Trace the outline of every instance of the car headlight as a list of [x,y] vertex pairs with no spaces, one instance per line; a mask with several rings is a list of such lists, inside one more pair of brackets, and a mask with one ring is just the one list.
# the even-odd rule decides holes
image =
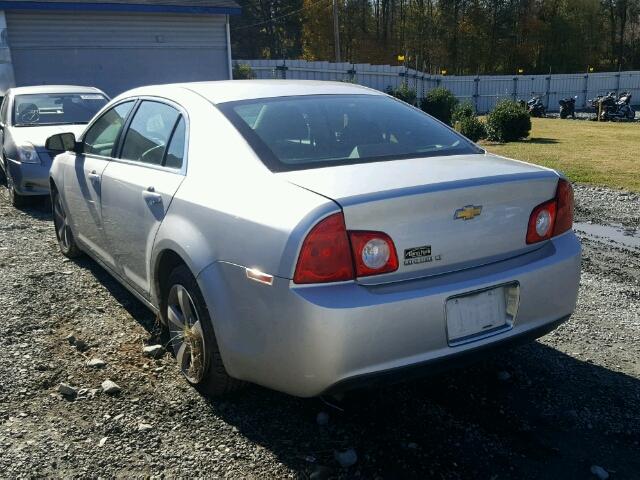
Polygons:
[[40,159],[36,151],[34,145],[27,143],[21,145],[17,147],[17,150],[20,162],[25,163],[35,164],[36,163],[40,163]]

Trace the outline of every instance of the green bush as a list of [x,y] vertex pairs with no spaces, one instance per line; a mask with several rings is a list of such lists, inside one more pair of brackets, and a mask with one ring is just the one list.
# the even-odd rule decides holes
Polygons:
[[425,98],[421,101],[420,108],[425,112],[433,116],[446,124],[451,125],[454,108],[458,105],[458,101],[453,94],[447,88],[439,87],[428,92]]
[[239,80],[246,79],[251,79],[255,78],[255,74],[249,64],[241,64],[236,62],[233,66],[233,79]]
[[387,87],[386,92],[387,93],[411,105],[415,106],[417,97],[417,92],[409,87],[408,84],[403,82],[400,86],[394,89],[390,86]]
[[470,140],[476,142],[482,139],[486,138],[486,128],[484,123],[474,115],[463,117],[454,123],[456,130]]
[[466,101],[457,105],[454,109],[452,115],[452,124],[456,125],[455,124],[466,118],[475,117],[475,108],[471,102]]
[[510,100],[503,100],[497,103],[495,108],[487,117],[487,138],[494,141],[505,142],[519,140],[528,137],[531,127],[531,120],[528,112],[517,102]]

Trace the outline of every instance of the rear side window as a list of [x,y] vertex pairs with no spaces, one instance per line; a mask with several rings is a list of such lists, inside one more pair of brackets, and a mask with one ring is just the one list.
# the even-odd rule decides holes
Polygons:
[[169,148],[168,148],[164,164],[165,167],[180,169],[182,166],[185,147],[186,124],[185,123],[184,118],[181,117],[175,129],[170,141]]
[[152,101],[143,101],[135,113],[125,137],[120,158],[155,165],[162,165],[170,138],[180,117],[178,110],[166,104]]
[[134,101],[129,101],[120,104],[112,108],[103,114],[87,131],[84,137],[84,153],[102,156],[111,157],[113,149],[123,125],[130,111],[134,104]]
[[390,97],[373,95],[311,95],[305,96],[259,99],[218,104],[220,109],[241,133],[268,167],[273,171],[306,169],[345,164],[472,153],[479,153],[483,151],[463,137],[422,112]]

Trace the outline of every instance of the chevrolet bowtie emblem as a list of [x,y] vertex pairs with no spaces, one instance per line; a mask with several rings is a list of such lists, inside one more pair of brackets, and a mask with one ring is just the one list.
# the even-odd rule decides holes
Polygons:
[[470,220],[480,215],[482,211],[482,206],[468,205],[456,210],[454,215],[454,219]]

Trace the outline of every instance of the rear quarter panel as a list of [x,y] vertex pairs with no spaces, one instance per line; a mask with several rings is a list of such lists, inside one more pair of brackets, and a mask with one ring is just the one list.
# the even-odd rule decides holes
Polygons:
[[[186,177],[176,194],[156,237],[151,266],[156,269],[162,252],[168,249],[173,250],[182,257],[196,276],[205,268],[215,262],[225,262],[246,267],[255,268],[272,275],[289,279],[301,240],[320,217],[339,210],[338,205],[331,200],[296,186],[276,176],[266,168],[236,130],[214,106],[200,100],[187,107],[190,115],[190,135]],[[157,282],[151,296],[157,302]]]

